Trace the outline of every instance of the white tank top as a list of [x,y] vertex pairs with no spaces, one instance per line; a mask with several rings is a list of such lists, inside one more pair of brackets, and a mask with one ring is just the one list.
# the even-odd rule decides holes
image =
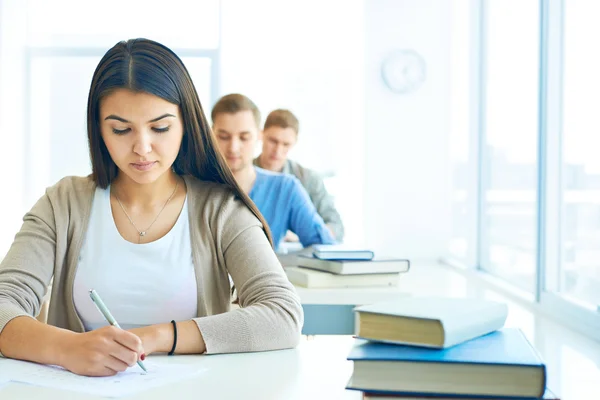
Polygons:
[[183,208],[173,228],[163,237],[153,242],[144,244],[136,244],[126,241],[117,230],[112,214],[110,200],[110,188],[104,189],[96,188],[89,223],[82,247],[74,282],[74,304],[87,332],[108,324],[90,299],[89,290],[95,289],[122,328],[127,329],[172,321],[187,320],[197,316],[197,286],[192,257],[188,215],[187,196]]

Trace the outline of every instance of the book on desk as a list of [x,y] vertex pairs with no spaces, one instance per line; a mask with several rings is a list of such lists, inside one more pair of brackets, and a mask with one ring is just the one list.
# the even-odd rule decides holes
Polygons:
[[446,349],[439,349],[371,342],[359,343],[352,350],[348,357],[354,364],[353,373],[348,384],[348,389],[399,396],[409,396],[472,397],[494,397],[536,399],[542,398],[546,388],[546,368],[539,355],[520,330],[505,328]]
[[400,274],[396,273],[388,274],[340,275],[306,268],[296,267],[285,267],[284,269],[290,282],[295,285],[308,288],[345,288],[368,287],[384,287],[397,286]]
[[441,348],[447,348],[494,331],[503,327],[507,317],[508,311],[506,304],[479,299],[459,298],[427,297],[414,297],[405,299],[356,307],[355,311],[358,317],[358,337],[373,341]]
[[288,262],[282,264],[291,283],[295,285],[310,288],[349,288],[397,286],[400,275],[410,270],[410,263],[408,259],[375,257],[373,250],[343,245],[314,245],[311,254],[298,254],[292,265]]
[[[472,397],[456,396],[448,397],[430,396],[400,395],[394,395],[372,392],[365,392],[363,395],[363,400],[507,400],[506,398],[498,397]],[[549,389],[547,387],[544,396],[538,400],[560,400],[560,398]],[[531,400],[528,398],[512,398],[509,400]]]
[[361,274],[401,273],[408,272],[410,268],[410,261],[405,259],[386,257],[376,257],[371,260],[339,259],[331,260],[324,260],[308,255],[298,255],[298,266],[342,275]]
[[313,252],[312,254],[315,258],[325,260],[364,260],[368,261],[373,259],[375,255],[373,250],[365,248],[358,248],[358,247],[341,244],[336,244],[334,245],[313,245]]

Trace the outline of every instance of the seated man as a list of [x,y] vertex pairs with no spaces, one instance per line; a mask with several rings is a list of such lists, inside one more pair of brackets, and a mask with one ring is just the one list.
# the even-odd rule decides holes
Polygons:
[[317,212],[308,195],[297,178],[289,175],[267,171],[253,165],[252,161],[256,143],[259,138],[260,113],[255,104],[245,96],[238,94],[231,94],[221,98],[212,109],[213,131],[220,149],[239,185],[249,195],[265,218],[271,230],[276,250],[288,229],[296,234],[304,247],[316,244],[331,244],[336,242]]
[[343,241],[344,227],[340,216],[334,205],[333,197],[328,192],[320,175],[316,172],[302,166],[298,163],[287,158],[288,153],[297,141],[299,129],[299,122],[293,113],[284,109],[279,109],[271,112],[266,119],[262,133],[263,137],[262,152],[254,161],[254,165],[271,171],[294,175],[298,178],[308,193],[319,214],[333,234],[337,241]]

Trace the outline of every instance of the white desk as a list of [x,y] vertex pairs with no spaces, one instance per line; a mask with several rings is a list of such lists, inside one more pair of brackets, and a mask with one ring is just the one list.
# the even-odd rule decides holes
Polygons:
[[[192,398],[196,400],[263,399],[360,400],[360,393],[344,390],[352,368],[351,363],[345,360],[353,342],[348,336],[317,336],[312,340],[303,339],[298,349],[276,352],[230,355],[187,357],[170,357],[171,362],[201,362],[210,370],[195,379],[141,393],[132,399],[147,400],[163,399],[174,400]],[[502,301],[509,305],[509,313],[506,326],[520,328],[546,361],[548,369],[548,385],[562,400],[600,399],[598,384],[600,380],[600,344],[576,332],[515,300],[472,278],[451,268],[432,265],[415,265],[405,277],[401,279],[399,290],[425,296],[429,295],[453,297],[466,297]],[[87,398],[81,395],[40,388],[11,384],[0,389],[0,400],[32,399],[67,400]],[[324,293],[315,293],[313,299],[319,302]],[[311,301],[311,297],[304,297],[305,303]]]
[[[142,392],[126,399],[152,400],[159,399],[198,399],[215,400],[226,399],[262,400],[277,399],[296,400],[305,399],[344,400],[361,400],[361,393],[344,389],[352,371],[352,364],[345,359],[353,343],[353,339],[349,337],[335,337],[331,336],[308,340],[304,338],[296,349],[269,352],[200,356],[181,356],[167,357],[170,362],[179,363],[195,363],[207,368],[207,372],[187,380]],[[40,399],[51,400],[98,399],[102,398],[78,393],[12,383],[0,388],[0,399],[5,400]]]

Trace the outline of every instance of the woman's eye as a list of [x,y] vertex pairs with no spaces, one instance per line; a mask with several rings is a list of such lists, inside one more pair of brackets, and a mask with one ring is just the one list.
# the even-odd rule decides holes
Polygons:
[[170,127],[168,126],[164,127],[158,127],[152,128],[155,132],[159,133],[163,133],[169,131]]
[[131,130],[130,128],[120,129],[113,128],[112,130],[114,134],[120,135],[124,134],[130,131]]

